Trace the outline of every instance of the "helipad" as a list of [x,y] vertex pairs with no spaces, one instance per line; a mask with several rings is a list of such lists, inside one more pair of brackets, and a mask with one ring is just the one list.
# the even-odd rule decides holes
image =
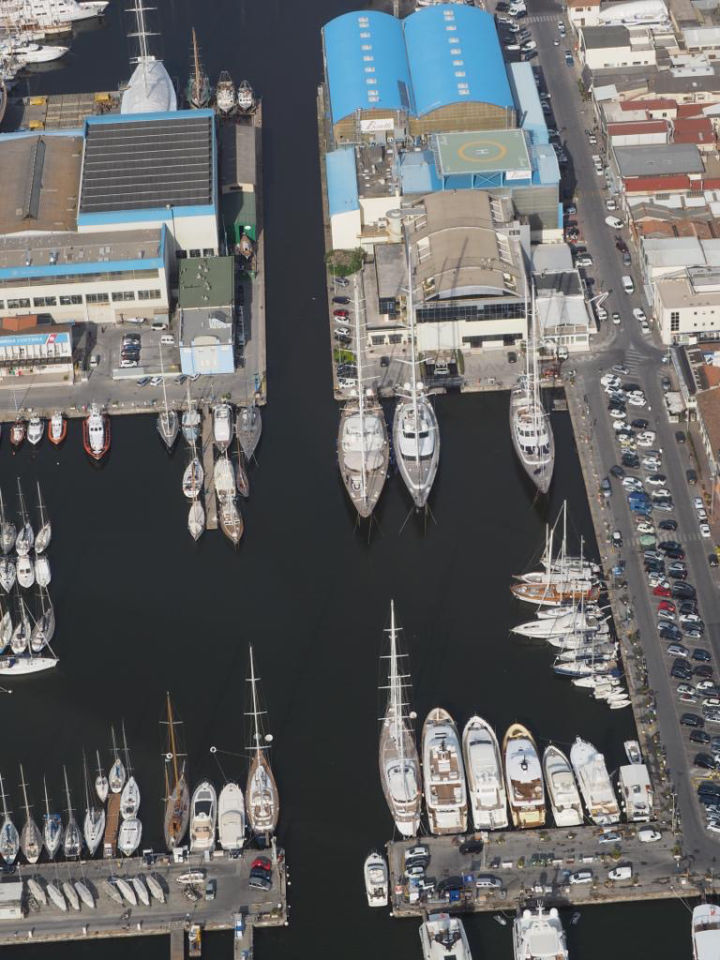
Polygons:
[[531,164],[523,132],[519,130],[499,130],[462,133],[439,134],[434,136],[433,143],[438,161],[439,170],[442,176],[504,173],[507,179],[529,178],[531,174]]

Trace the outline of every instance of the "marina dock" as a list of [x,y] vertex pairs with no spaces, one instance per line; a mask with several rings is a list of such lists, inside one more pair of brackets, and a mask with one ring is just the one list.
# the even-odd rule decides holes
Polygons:
[[112,792],[108,794],[106,814],[106,823],[103,847],[103,858],[110,859],[115,857],[117,853],[117,840],[119,828],[121,794]]
[[[51,902],[44,906],[33,899],[24,881],[15,919],[0,919],[0,946],[29,942],[60,942],[154,935],[168,936],[171,960],[180,960],[186,955],[185,944],[190,926],[197,924],[202,931],[236,930],[234,953],[235,960],[248,960],[252,955],[254,927],[286,925],[287,921],[286,876],[284,850],[274,848],[264,853],[272,858],[272,887],[267,891],[249,887],[248,880],[251,863],[257,851],[248,850],[236,858],[217,850],[211,859],[192,854],[176,864],[170,855],[144,851],[142,857],[111,861],[61,862],[18,867],[12,878],[15,882],[34,877],[44,883],[53,882],[59,886],[66,880],[82,880],[96,900],[95,910],[82,904],[80,910],[59,911]],[[149,906],[115,902],[108,894],[104,882],[111,877],[129,880],[152,874],[166,893],[165,904],[151,898]],[[187,895],[188,885],[179,883],[177,878],[191,870],[203,872],[203,880],[193,887],[192,899]],[[205,899],[205,883],[213,878],[217,883],[214,897]]]
[[214,467],[212,414],[209,407],[205,410],[202,420],[202,432],[201,436],[203,468],[204,472],[204,497],[206,516],[206,530],[216,530],[218,526],[217,501],[214,484]]

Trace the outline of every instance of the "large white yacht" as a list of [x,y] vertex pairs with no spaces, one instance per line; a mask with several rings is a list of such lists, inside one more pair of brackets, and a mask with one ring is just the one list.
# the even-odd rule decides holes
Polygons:
[[494,730],[484,719],[478,716],[473,716],[468,721],[463,732],[462,742],[468,790],[475,830],[505,829],[508,824],[506,794],[499,745]]
[[715,904],[704,903],[694,907],[692,915],[692,933],[693,955],[694,960],[716,960],[720,955],[720,907]]
[[583,821],[582,805],[576,782],[569,761],[563,752],[553,744],[545,749],[543,757],[543,771],[551,808],[556,825],[560,827],[581,825]]
[[437,913],[428,915],[427,920],[422,923],[419,931],[424,960],[473,960],[464,927],[461,919],[457,917],[452,917],[447,913]]
[[519,723],[515,723],[510,726],[503,740],[503,752],[505,760],[505,773],[509,805],[513,822],[516,827],[525,828],[545,826],[546,814],[543,774],[534,739],[526,727]]
[[388,700],[380,732],[379,745],[379,770],[384,795],[398,831],[404,837],[414,837],[419,830],[421,811],[420,766],[414,735],[407,716],[407,690],[409,683],[409,675],[400,672],[399,665],[400,656],[397,650],[397,629],[395,625],[394,602],[391,603],[390,647],[388,681]]
[[346,402],[341,415],[339,429],[338,457],[341,476],[349,497],[360,516],[364,518],[370,516],[380,497],[386,478],[389,460],[389,447],[385,417],[379,402],[372,396],[367,397],[361,394],[360,399]]
[[597,751],[594,745],[577,737],[570,751],[570,761],[575,772],[589,818],[597,825],[605,825],[617,823],[620,819],[619,805],[612,787],[603,755]]
[[213,849],[215,844],[215,832],[217,812],[217,797],[215,789],[212,784],[203,780],[194,792],[191,800],[190,819],[190,846],[191,852],[202,852]]
[[423,727],[422,738],[422,751],[425,797],[430,830],[434,834],[455,834],[465,832],[467,825],[467,796],[465,776],[457,728],[450,714],[442,708],[434,708],[429,714]]
[[218,836],[221,848],[225,850],[240,850],[244,845],[246,826],[245,805],[242,791],[237,783],[229,782],[221,790],[218,802]]
[[387,863],[384,857],[374,850],[369,854],[364,863],[364,878],[367,898],[369,907],[378,907],[387,906],[389,895],[389,875]]
[[536,912],[526,909],[514,920],[513,935],[514,960],[568,960],[569,955],[566,942],[566,937],[556,908],[551,908],[549,912],[544,911],[540,904]]

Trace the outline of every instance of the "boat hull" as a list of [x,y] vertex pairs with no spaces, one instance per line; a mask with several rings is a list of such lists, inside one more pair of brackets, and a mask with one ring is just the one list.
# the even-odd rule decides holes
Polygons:
[[347,401],[340,416],[338,439],[338,461],[342,480],[350,500],[361,518],[365,519],[371,515],[380,497],[386,480],[389,462],[389,445],[386,424],[382,408],[378,402],[368,400],[364,405],[364,426],[361,422],[360,409],[358,401]]
[[545,826],[546,817],[545,795],[542,769],[534,739],[527,728],[521,724],[513,723],[505,735],[502,748],[505,761],[505,776],[508,794],[508,801],[513,824],[522,829]]
[[435,708],[430,712],[423,726],[422,740],[423,774],[426,806],[431,834],[439,835],[463,833],[467,828],[467,789],[461,748],[456,726],[450,714],[442,708]]
[[167,800],[164,818],[164,835],[167,848],[172,852],[183,840],[188,828],[190,813],[190,798],[189,789],[184,776],[181,776]]
[[261,750],[257,750],[253,756],[249,771],[246,792],[246,811],[248,823],[252,832],[257,836],[268,837],[274,833],[277,827],[279,815],[279,795],[276,782],[268,759]]
[[555,460],[554,439],[549,416],[539,401],[535,401],[530,393],[523,387],[518,387],[511,392],[510,411],[510,422],[512,441],[517,456],[527,475],[541,494],[547,494],[551,484]]
[[379,748],[379,766],[382,788],[387,804],[399,833],[405,838],[416,837],[420,826],[422,798],[420,786],[420,764],[414,739],[404,720],[400,720],[402,743],[396,742],[395,731],[398,725],[388,710],[381,730]]
[[508,826],[507,800],[502,769],[502,764],[499,745],[494,731],[482,717],[474,716],[469,719],[463,731],[462,743],[469,798],[474,826],[477,831],[483,830],[504,829]]
[[577,826],[583,823],[582,804],[570,763],[565,754],[552,744],[545,749],[543,757],[543,771],[552,813],[556,826],[561,827]]
[[[393,421],[393,445],[397,467],[417,509],[424,509],[433,486],[439,465],[440,445],[439,427],[433,405],[424,397],[419,397],[415,403],[411,400],[397,402]],[[412,450],[405,451],[404,432],[407,423],[415,430],[415,409],[417,405],[417,419],[429,436],[429,441],[424,443],[416,438],[410,445],[416,448],[414,454]]]

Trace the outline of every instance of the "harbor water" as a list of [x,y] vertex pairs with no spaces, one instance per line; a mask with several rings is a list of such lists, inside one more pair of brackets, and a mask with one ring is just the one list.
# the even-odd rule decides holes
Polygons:
[[[545,522],[569,499],[573,547],[583,535],[591,553],[596,550],[567,413],[554,415],[557,446],[556,477],[549,503],[535,503],[510,447],[506,395],[451,396],[437,400],[442,442],[441,465],[427,522],[408,515],[411,505],[398,476],[389,480],[372,528],[357,527],[337,472],[335,451],[338,411],[331,396],[314,100],[322,69],[319,26],[352,5],[326,0],[308,4],[160,2],[161,49],[171,75],[185,81],[192,24],[212,79],[223,69],[251,80],[264,99],[269,403],[239,551],[214,532],[194,546],[186,532],[187,505],[180,490],[183,455],[166,456],[149,417],[114,417],[112,452],[99,470],[82,453],[79,422],[72,422],[64,449],[24,449],[13,458],[5,436],[0,447],[0,484],[13,505],[16,476],[21,476],[28,499],[38,478],[55,527],[51,555],[60,665],[51,674],[12,684],[14,693],[0,698],[4,732],[0,767],[19,820],[17,763],[22,760],[38,817],[43,773],[59,806],[63,762],[68,765],[75,805],[82,808],[81,750],[108,756],[110,722],[124,717],[136,775],[142,788],[143,847],[162,845],[163,702],[168,689],[184,726],[191,779],[244,777],[247,644],[253,642],[274,740],[273,762],[281,793],[280,840],[288,850],[290,928],[258,932],[257,958],[343,957],[353,960],[420,957],[416,921],[399,922],[366,907],[362,878],[362,858],[392,835],[377,773],[378,681],[390,600],[393,596],[413,679],[418,727],[431,706],[444,705],[460,724],[477,711],[501,732],[516,718],[526,723],[540,742],[567,746],[578,733],[605,752],[611,771],[622,761],[622,741],[633,733],[630,711],[611,711],[551,673],[548,646],[510,637],[509,627],[529,614],[508,592],[512,574],[526,570],[542,548]],[[682,903],[587,908],[568,934],[573,960],[689,957],[689,913]],[[129,75],[123,6],[113,0],[103,29],[79,34],[64,68],[31,78],[29,93],[112,89]],[[474,958],[511,958],[511,931],[480,915],[466,921]],[[23,960],[126,957],[126,942],[18,947]],[[167,957],[168,942],[146,939],[131,947],[137,960]],[[232,947],[230,934],[206,937],[204,956],[227,959]]]

